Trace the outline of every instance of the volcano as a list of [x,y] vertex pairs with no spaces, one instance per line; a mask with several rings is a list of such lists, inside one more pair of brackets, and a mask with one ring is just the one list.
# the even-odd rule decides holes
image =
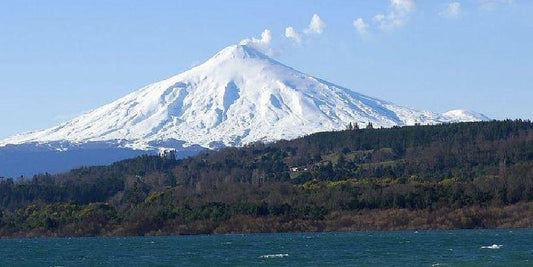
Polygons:
[[[317,132],[344,129],[348,123],[358,123],[361,127],[371,123],[375,127],[387,127],[420,124],[433,124],[466,121],[489,120],[485,115],[465,110],[454,110],[442,114],[403,107],[390,102],[367,96],[295,70],[246,45],[233,45],[222,50],[204,63],[187,71],[162,81],[151,84],[110,103],[55,127],[43,130],[15,135],[0,142],[0,176],[27,174],[46,171],[55,172],[81,165],[107,164],[115,160],[163,149],[174,149],[189,156],[203,149],[214,149],[230,146],[240,146],[257,141],[268,142],[284,139],[290,139]],[[29,161],[39,161],[44,165],[48,159],[55,162],[28,172],[24,169]],[[73,160],[70,153],[78,153]],[[42,163],[43,154],[48,158]]]

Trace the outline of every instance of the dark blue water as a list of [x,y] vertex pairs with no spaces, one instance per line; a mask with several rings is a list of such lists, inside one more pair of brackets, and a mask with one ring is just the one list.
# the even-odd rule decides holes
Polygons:
[[347,266],[533,266],[533,229],[515,229],[509,230],[406,231],[382,232],[253,234],[233,235],[215,235],[168,237],[90,238],[54,239],[20,239],[0,240],[0,266],[176,266]]

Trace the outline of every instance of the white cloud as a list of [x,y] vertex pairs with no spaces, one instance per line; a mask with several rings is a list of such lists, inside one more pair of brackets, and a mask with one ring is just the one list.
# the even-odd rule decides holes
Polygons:
[[391,4],[393,8],[394,9],[399,12],[410,12],[414,10],[415,4],[413,0],[391,0]]
[[320,18],[318,14],[314,14],[312,17],[311,21],[307,28],[304,31],[305,34],[310,34],[314,33],[317,34],[322,34],[326,25],[326,23]]
[[456,18],[459,16],[461,8],[461,4],[458,2],[452,2],[448,4],[444,10],[439,13],[441,16],[452,19]]
[[262,32],[260,40],[254,37],[250,39],[245,39],[240,42],[241,45],[247,45],[256,49],[268,55],[274,55],[273,51],[271,47],[272,38],[272,34],[270,30],[266,29]]
[[305,39],[306,36],[314,34],[321,34],[323,33],[326,26],[326,23],[322,20],[318,14],[313,14],[313,15],[309,24],[308,27],[301,32],[299,32],[291,26],[287,27],[285,30],[285,37],[292,40],[293,41],[298,45],[302,44]]
[[353,25],[360,35],[364,36],[365,35],[368,33],[368,24],[364,22],[365,21],[361,18],[359,18],[353,21]]
[[295,43],[299,44],[303,43],[302,42],[301,34],[296,31],[293,27],[287,27],[285,30],[285,37],[286,37],[290,39],[294,40]]
[[390,30],[403,25],[409,20],[411,15],[415,8],[415,2],[412,0],[390,0],[390,9],[387,15],[382,14],[378,14],[373,17],[373,21],[377,24],[380,29],[385,30]]

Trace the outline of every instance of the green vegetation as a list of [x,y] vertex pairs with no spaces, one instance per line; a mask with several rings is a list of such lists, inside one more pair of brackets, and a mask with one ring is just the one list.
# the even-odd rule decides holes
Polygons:
[[173,160],[152,156],[144,156],[101,167],[85,167],[57,175],[43,174],[27,180],[0,179],[0,236],[65,236],[182,234],[248,232],[363,230],[421,228],[466,228],[533,227],[533,122],[508,120],[381,129],[350,127],[345,131],[319,133],[293,140],[266,144],[257,143],[240,148],[229,148],[180,160]]

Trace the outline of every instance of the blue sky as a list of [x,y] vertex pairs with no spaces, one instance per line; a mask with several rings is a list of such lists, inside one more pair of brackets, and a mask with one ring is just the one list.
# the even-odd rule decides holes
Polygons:
[[[221,49],[251,37],[259,38],[265,29],[270,30],[272,39],[262,48],[273,53],[276,59],[299,70],[365,94],[410,107],[438,112],[461,108],[482,112],[492,118],[533,118],[533,1],[505,0],[424,1],[420,0],[309,1],[30,1],[19,0],[0,3],[0,139],[19,132],[50,127],[81,113],[98,107],[152,82],[170,77],[204,61]],[[293,27],[292,34],[301,40],[285,37],[286,27]],[[309,27],[313,14],[319,15],[313,27]]]

